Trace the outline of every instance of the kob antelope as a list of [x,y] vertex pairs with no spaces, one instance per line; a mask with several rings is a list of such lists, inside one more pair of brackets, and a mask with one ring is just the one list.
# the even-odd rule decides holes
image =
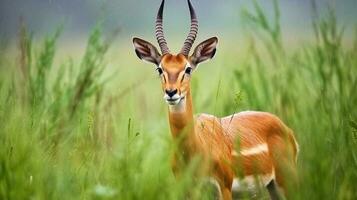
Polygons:
[[215,55],[218,38],[213,37],[204,41],[197,46],[191,56],[189,53],[198,32],[198,23],[194,8],[189,0],[188,4],[191,18],[191,26],[190,31],[179,54],[171,54],[163,33],[163,19],[164,0],[163,0],[158,12],[156,22],[156,36],[162,55],[150,42],[137,38],[133,39],[136,54],[141,59],[154,64],[161,78],[161,82],[165,100],[168,105],[170,129],[174,140],[179,144],[173,160],[173,170],[176,175],[184,165],[188,164],[194,156],[201,156],[202,170],[219,184],[220,198],[226,200],[232,198],[232,189],[235,185],[253,178],[254,183],[258,181],[266,186],[272,199],[280,199],[280,190],[284,191],[294,175],[298,150],[298,146],[292,131],[278,118],[270,113],[249,111],[237,113],[231,116],[220,118],[206,114],[200,114],[194,117],[190,84],[191,75],[200,63],[210,59]]

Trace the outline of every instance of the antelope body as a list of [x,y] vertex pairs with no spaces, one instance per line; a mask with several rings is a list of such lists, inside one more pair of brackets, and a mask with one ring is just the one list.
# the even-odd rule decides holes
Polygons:
[[277,117],[269,113],[252,111],[246,111],[222,118],[206,114],[193,115],[193,109],[190,82],[191,75],[199,63],[209,60],[215,55],[218,39],[213,37],[200,43],[194,50],[193,54],[188,56],[197,34],[198,28],[198,21],[190,0],[188,2],[191,18],[191,28],[188,36],[180,53],[176,55],[171,54],[163,33],[162,19],[164,4],[163,0],[159,9],[156,22],[156,35],[162,54],[159,53],[155,46],[144,40],[137,38],[133,39],[136,54],[141,59],[155,64],[161,78],[162,88],[164,92],[164,98],[168,104],[170,129],[172,136],[179,146],[174,156],[172,164],[174,173],[179,175],[181,169],[191,161],[193,157],[198,156],[202,158],[200,171],[202,175],[213,177],[219,187],[220,199],[232,199],[232,189],[242,181],[251,180],[255,183],[260,183],[266,186],[272,199],[279,199],[281,196],[279,187],[284,192],[286,186],[296,178],[295,169],[298,150],[298,146],[292,131]]

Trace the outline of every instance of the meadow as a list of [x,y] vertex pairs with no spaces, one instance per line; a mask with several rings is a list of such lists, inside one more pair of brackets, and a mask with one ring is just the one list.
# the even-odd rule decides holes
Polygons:
[[[182,179],[176,181],[170,169],[170,160],[174,147],[168,127],[167,108],[163,100],[159,80],[153,68],[133,57],[128,59],[119,56],[115,59],[109,59],[107,54],[112,54],[113,37],[104,36],[99,23],[88,37],[87,46],[80,59],[69,58],[55,63],[59,36],[65,27],[60,27],[41,41],[34,40],[24,24],[21,28],[16,54],[12,60],[0,53],[0,199],[173,199],[184,199],[189,190],[192,199],[213,199],[205,185],[192,180],[192,172],[196,166],[194,164],[185,171]],[[289,192],[289,199],[357,199],[357,28],[353,42],[347,46],[343,44],[344,33],[331,8],[320,14],[316,11],[311,28],[314,39],[307,43],[301,43],[292,50],[284,42],[279,20],[280,16],[278,3],[274,1],[274,16],[269,19],[256,1],[251,11],[243,11],[241,16],[251,31],[251,37],[247,38],[247,44],[243,49],[224,52],[218,50],[215,58],[209,63],[202,64],[193,76],[192,87],[195,113],[203,112],[223,116],[246,110],[256,110],[272,112],[281,118],[294,131],[300,146],[298,165],[300,187]],[[132,46],[124,50],[134,53]],[[108,71],[108,65],[118,66]],[[7,52],[6,48],[1,46],[1,52]]]

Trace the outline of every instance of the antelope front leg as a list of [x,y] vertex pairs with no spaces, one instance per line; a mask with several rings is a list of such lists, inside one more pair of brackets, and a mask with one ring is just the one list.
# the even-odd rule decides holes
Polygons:
[[234,175],[232,170],[230,166],[225,161],[215,162],[215,169],[214,173],[215,177],[218,182],[221,191],[220,200],[232,200],[232,184]]
[[217,178],[218,183],[219,183],[221,195],[220,196],[220,200],[232,200],[232,185],[233,177],[231,176],[227,176],[229,177],[223,177]]
[[221,186],[221,200],[232,200],[232,193],[231,188],[226,187],[222,188]]
[[273,180],[265,187],[267,187],[270,197],[271,200],[279,200],[284,199],[279,192],[279,190],[276,184],[275,180]]

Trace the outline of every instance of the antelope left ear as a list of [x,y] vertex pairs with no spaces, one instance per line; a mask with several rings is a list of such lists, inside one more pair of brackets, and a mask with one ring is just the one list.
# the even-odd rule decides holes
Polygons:
[[191,57],[190,55],[190,59],[193,65],[197,66],[200,63],[210,59],[213,58],[216,52],[216,47],[218,43],[218,39],[217,37],[213,37],[211,38],[206,40],[202,42],[195,48],[193,53]]
[[161,57],[160,53],[158,51],[155,46],[148,42],[139,38],[133,38],[133,42],[136,54],[139,58],[148,62],[153,63],[156,65],[159,65]]

